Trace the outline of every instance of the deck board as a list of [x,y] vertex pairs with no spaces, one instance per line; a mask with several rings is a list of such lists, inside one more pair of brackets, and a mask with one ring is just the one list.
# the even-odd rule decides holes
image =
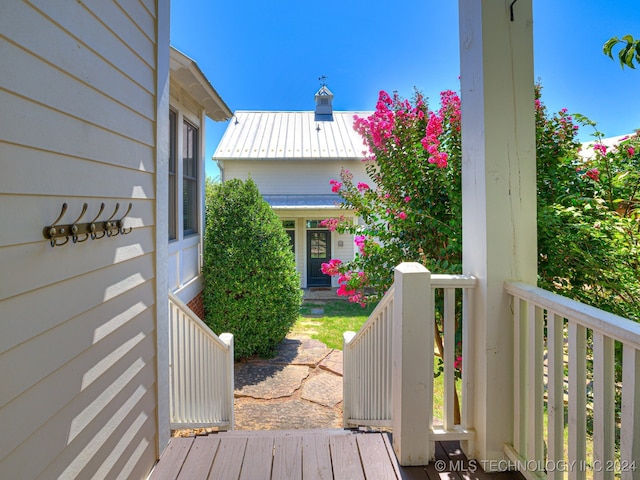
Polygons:
[[269,480],[271,477],[273,454],[273,448],[274,438],[270,436],[255,436],[253,437],[247,437],[247,442],[245,458],[245,462],[242,469],[240,480]]
[[334,479],[339,480],[365,480],[362,464],[359,456],[359,452],[355,436],[331,436],[329,442],[333,468]]
[[429,480],[427,474],[423,466],[407,467],[401,467],[398,462],[393,449],[392,442],[392,435],[389,433],[383,433],[382,436],[390,458],[391,463],[397,478],[404,480]]
[[163,462],[159,463],[152,473],[149,480],[176,480],[193,443],[193,439],[185,438],[172,438],[162,455]]
[[245,451],[247,442],[247,438],[240,437],[234,438],[221,437],[219,446],[208,478],[211,479],[230,479],[228,480],[238,479],[241,471],[245,455]]
[[404,467],[399,465],[392,447],[392,435],[387,433],[346,430],[291,430],[287,431],[244,431],[220,432],[205,436],[172,439],[150,477],[151,480],[201,479],[250,480],[292,479],[309,480],[357,479],[394,480],[524,480],[518,472],[486,473],[480,468],[481,464],[466,458],[457,442],[436,442],[435,460],[446,462],[437,467],[435,461],[426,466]]
[[207,480],[208,476],[220,442],[219,438],[212,436],[202,436],[196,437],[184,461],[183,467],[178,476],[178,480]]
[[302,437],[296,437],[291,436],[276,438],[274,442],[273,458],[272,479],[277,480],[302,480]]
[[359,449],[362,464],[365,476],[367,480],[388,480],[397,478],[393,468],[387,448],[381,435],[357,435],[356,438]]
[[322,480],[332,480],[333,476],[329,443],[329,437],[326,435],[307,435],[303,437],[303,450],[302,454],[303,478]]

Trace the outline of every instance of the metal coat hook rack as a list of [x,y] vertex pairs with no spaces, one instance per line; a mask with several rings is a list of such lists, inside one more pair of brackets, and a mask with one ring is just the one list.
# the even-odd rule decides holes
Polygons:
[[58,217],[51,225],[44,227],[43,232],[44,237],[50,240],[51,247],[61,246],[67,244],[70,240],[74,243],[82,243],[89,239],[93,240],[100,239],[106,236],[110,237],[129,234],[133,227],[125,228],[124,221],[132,209],[132,203],[129,203],[128,207],[123,216],[116,220],[114,220],[121,204],[116,203],[113,213],[107,219],[102,221],[98,221],[105,208],[105,204],[101,203],[100,208],[96,216],[89,222],[80,223],[80,221],[86,213],[88,209],[88,204],[84,203],[80,214],[76,220],[69,224],[59,224],[68,209],[67,203],[63,203],[61,211]]

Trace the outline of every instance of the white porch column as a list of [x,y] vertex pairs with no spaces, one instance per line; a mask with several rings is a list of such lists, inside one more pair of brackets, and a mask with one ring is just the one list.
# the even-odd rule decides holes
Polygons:
[[470,456],[486,460],[504,458],[503,445],[513,439],[513,328],[509,300],[503,289],[504,281],[515,280],[535,284],[537,268],[534,99],[533,74],[532,0],[519,0],[513,3],[514,22],[509,19],[512,0],[459,0],[461,67],[462,135],[463,160],[462,173],[463,208],[463,271],[479,278],[473,315],[475,326],[473,373],[476,380],[472,415],[477,434],[474,452],[465,452]]
[[431,289],[431,274],[423,265],[413,262],[399,264],[395,269],[394,288],[392,355],[392,413],[393,447],[399,462],[402,466],[425,465],[434,457],[434,444],[430,439],[433,398],[434,326],[434,317],[433,295]]
[[157,65],[156,76],[157,80],[156,103],[156,132],[155,213],[155,273],[156,329],[157,411],[157,459],[170,441],[170,418],[169,355],[168,264],[168,245],[167,234],[169,230],[168,221],[168,179],[169,139],[169,81],[170,77],[169,54],[169,31],[170,9],[169,0],[157,0],[157,34],[156,45]]

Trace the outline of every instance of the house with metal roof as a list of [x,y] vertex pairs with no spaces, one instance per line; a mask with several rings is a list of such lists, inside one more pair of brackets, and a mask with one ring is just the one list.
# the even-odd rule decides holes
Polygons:
[[334,257],[344,261],[351,260],[355,253],[353,235],[333,232],[321,223],[324,219],[342,216],[356,220],[355,213],[339,208],[340,197],[332,191],[330,180],[338,179],[342,169],[350,170],[356,182],[370,183],[363,161],[365,148],[362,137],[353,129],[354,116],[368,116],[371,112],[333,111],[333,94],[324,84],[315,94],[315,109],[311,111],[236,111],[213,157],[220,169],[223,181],[233,178],[252,179],[264,197],[281,219],[290,236],[302,287],[332,286],[332,279],[321,272],[321,264]]

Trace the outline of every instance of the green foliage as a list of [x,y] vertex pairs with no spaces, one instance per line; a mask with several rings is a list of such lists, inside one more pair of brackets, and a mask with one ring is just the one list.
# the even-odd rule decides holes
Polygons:
[[[355,210],[364,221],[364,225],[355,225],[340,219],[327,219],[328,228],[354,233],[359,251],[354,261],[342,263],[334,259],[323,267],[326,273],[338,276],[342,294],[362,303],[377,299],[393,281],[393,267],[403,261],[419,261],[433,272],[459,273],[461,263],[461,176],[459,114],[459,99],[451,92],[442,92],[442,105],[438,111],[430,111],[419,93],[412,102],[381,93],[375,113],[366,119],[357,120],[356,125],[372,155],[366,169],[375,183],[375,188],[360,184],[355,185],[349,172],[343,170],[340,181],[332,181],[333,188],[343,197],[342,207]],[[578,123],[595,128],[595,123],[580,115],[570,116],[566,109],[550,114],[541,101],[541,88],[537,85],[535,94],[538,212],[539,286],[625,317],[640,320],[640,269],[638,263],[640,216],[640,137],[634,135],[609,148],[602,144],[602,134],[596,131],[596,140],[591,156],[580,155],[581,144],[577,141]],[[444,153],[447,161],[438,161]]]
[[288,237],[280,220],[260,194],[254,182],[250,179],[245,182],[235,179],[220,184],[208,183],[206,187],[206,227],[204,243],[204,299],[206,322],[215,333],[229,332],[234,334],[235,356],[239,358],[254,355],[268,356],[273,354],[297,319],[301,300],[300,283]]
[[[596,130],[596,139],[590,152],[579,157],[576,142],[559,142],[552,139],[552,133],[561,130],[557,123],[560,118],[568,128],[576,129],[565,110],[554,116],[548,115],[541,104],[536,110],[536,122],[538,141],[538,217],[539,285],[544,288],[636,321],[640,320],[640,271],[638,263],[639,218],[638,213],[638,190],[640,186],[640,139],[637,134],[623,139],[616,145],[607,147],[602,142],[602,134]],[[595,123],[581,115],[574,115],[579,123],[595,128]],[[541,145],[559,145],[548,152],[540,148]]]
[[622,69],[626,66],[635,70],[635,63],[640,64],[640,40],[636,40],[630,35],[626,35],[620,39],[617,37],[613,37],[603,44],[603,52],[613,60],[613,48],[620,43],[624,44],[618,52],[618,58]]

